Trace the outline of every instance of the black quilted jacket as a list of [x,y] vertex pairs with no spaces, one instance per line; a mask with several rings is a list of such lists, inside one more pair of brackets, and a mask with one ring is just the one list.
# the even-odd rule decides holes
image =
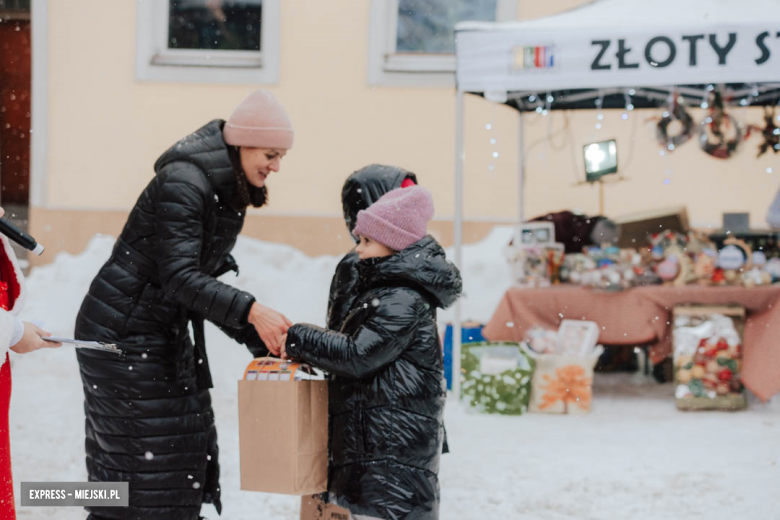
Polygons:
[[[244,211],[230,206],[236,184],[234,163],[221,135],[224,121],[215,120],[179,142],[161,156],[154,166],[156,174],[137,201],[110,257],[93,281],[76,320],[76,338],[117,343],[126,353],[124,358],[102,352],[78,350],[78,358],[85,396],[87,465],[90,481],[130,481],[130,508],[89,508],[92,519],[197,520],[202,502],[212,503],[221,511],[216,433],[209,391],[211,383],[203,335],[203,319],[210,320],[243,344],[257,357],[267,352],[253,328],[246,323],[253,296],[218,281],[216,277],[236,267],[230,254],[245,219]],[[187,323],[192,322],[196,341],[191,341]]]
[[408,248],[389,257],[358,262],[357,295],[339,333],[310,325],[298,324],[289,329],[286,348],[288,355],[329,371],[330,453],[329,490],[332,499],[355,514],[384,519],[430,520],[438,518],[439,488],[437,475],[444,434],[442,421],[446,392],[440,343],[435,318],[436,308],[450,306],[461,293],[462,283],[458,269],[446,260],[443,248],[431,237],[427,237]]
[[[417,183],[415,174],[398,167],[376,164],[372,164],[354,172],[346,180],[342,190],[342,201],[344,217],[350,236],[356,224],[357,213],[361,210],[367,208],[387,192],[399,188],[405,179],[410,179]],[[327,325],[330,329],[339,330],[355,298],[355,286],[357,282],[357,276],[356,265],[358,261],[358,254],[353,250],[344,256],[337,266],[331,285],[327,314]]]

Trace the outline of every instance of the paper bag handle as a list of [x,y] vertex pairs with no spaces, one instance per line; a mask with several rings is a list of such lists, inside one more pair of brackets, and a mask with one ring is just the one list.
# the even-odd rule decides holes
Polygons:
[[[272,361],[289,362],[293,362],[290,360],[284,360],[280,358],[271,356],[269,350],[269,354],[263,358],[262,357],[263,361],[274,360]],[[308,365],[315,373],[315,374],[324,378],[325,378],[325,372],[319,368],[311,366],[312,365]]]

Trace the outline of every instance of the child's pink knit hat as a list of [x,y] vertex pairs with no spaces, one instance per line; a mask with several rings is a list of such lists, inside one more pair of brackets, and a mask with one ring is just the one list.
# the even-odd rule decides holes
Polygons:
[[260,89],[253,92],[238,105],[224,126],[223,135],[225,143],[232,146],[242,146],[260,148],[288,150],[292,148],[294,134],[290,118],[281,103],[268,91]]
[[407,188],[399,188],[388,192],[380,198],[368,208],[358,212],[356,225],[353,232],[354,236],[362,236],[376,241],[396,251],[401,251],[425,237],[427,233],[427,224],[434,216],[434,206],[431,194],[427,189],[421,186],[412,186]]

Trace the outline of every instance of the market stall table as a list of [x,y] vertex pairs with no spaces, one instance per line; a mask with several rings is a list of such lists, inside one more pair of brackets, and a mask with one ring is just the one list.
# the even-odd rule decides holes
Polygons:
[[583,319],[597,322],[601,328],[600,343],[608,345],[634,345],[651,344],[650,356],[653,362],[659,362],[671,354],[672,310],[679,305],[736,305],[744,307],[747,313],[744,335],[743,365],[741,372],[744,385],[763,401],[769,400],[780,388],[780,285],[753,288],[690,286],[679,287],[665,286],[645,286],[617,292],[601,292],[577,286],[562,285],[545,288],[510,288],[505,294],[489,322],[483,330],[484,337],[492,341],[521,341],[528,329],[537,326],[556,330],[563,319]]

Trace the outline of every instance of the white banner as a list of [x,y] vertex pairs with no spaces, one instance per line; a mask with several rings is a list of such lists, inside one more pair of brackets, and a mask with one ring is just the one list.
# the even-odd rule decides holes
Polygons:
[[513,31],[497,24],[491,29],[457,31],[457,77],[459,88],[472,92],[499,91],[534,91],[543,92],[561,89],[658,86],[696,84],[780,82],[780,21],[769,21],[764,24],[729,26],[721,25],[706,31],[701,25],[688,27],[682,25],[625,30],[618,27],[600,30],[523,28],[521,24],[513,24]]

